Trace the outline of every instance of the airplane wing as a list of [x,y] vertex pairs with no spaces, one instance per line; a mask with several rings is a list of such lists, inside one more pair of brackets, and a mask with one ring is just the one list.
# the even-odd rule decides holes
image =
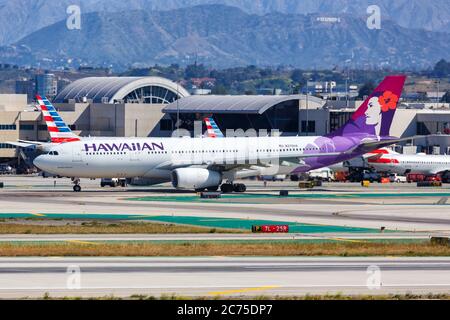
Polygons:
[[38,146],[36,144],[20,142],[18,141],[19,142],[14,142],[6,141],[5,143],[10,145],[22,148],[30,148]]
[[20,140],[18,140],[15,142],[8,141],[4,143],[6,143],[17,147],[23,148],[27,148],[40,149],[44,150],[47,148],[51,147],[52,145],[51,143],[34,141]]
[[352,149],[344,153],[349,153],[349,151],[357,153],[361,153],[365,154],[377,149],[389,146],[400,142],[412,140],[420,138],[424,138],[426,136],[410,136],[412,137],[400,138],[395,138],[377,141],[373,140],[362,141],[359,145]]

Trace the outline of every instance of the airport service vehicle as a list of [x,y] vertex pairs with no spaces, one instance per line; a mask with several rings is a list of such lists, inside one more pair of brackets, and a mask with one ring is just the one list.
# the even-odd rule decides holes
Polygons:
[[0,164],[0,174],[12,174],[14,173],[14,169],[9,165],[5,164]]
[[[405,76],[388,76],[383,81],[357,110],[346,124],[337,130],[325,136],[289,137],[227,137],[219,139],[182,137],[183,138],[100,138],[80,139],[75,136],[63,136],[73,140],[55,145],[48,153],[38,156],[33,163],[40,169],[59,175],[72,178],[75,183],[74,191],[81,191],[78,178],[124,178],[141,177],[153,179],[154,184],[171,181],[176,189],[216,190],[220,187],[222,192],[242,192],[246,187],[242,184],[234,184],[235,179],[258,176],[265,168],[271,168],[278,174],[277,170],[281,167],[292,167],[290,172],[296,174],[324,167],[350,159],[380,148],[412,138],[400,139],[389,135],[390,129],[405,80]],[[59,127],[55,121],[56,126],[48,128],[52,132],[59,133]],[[40,106],[44,110],[51,105],[44,104]]]
[[311,180],[318,180],[330,182],[333,181],[334,177],[333,172],[330,168],[326,167],[324,168],[318,169],[308,172],[309,178]]
[[393,173],[389,175],[389,178],[390,182],[394,183],[405,183],[407,182],[407,178],[406,176],[402,176],[395,173]]
[[402,154],[397,153],[388,149],[382,149],[382,152],[368,159],[369,164],[375,169],[380,172],[386,172],[395,173],[400,175],[415,174],[422,174],[426,176],[434,176],[440,174],[444,175],[450,171],[450,155],[427,155],[423,153],[419,153],[414,155]]
[[376,181],[380,183],[382,179],[382,175],[376,172],[372,172],[367,170],[362,170],[364,171],[357,171],[353,172],[347,177],[348,181],[353,182],[370,181],[371,183]]
[[442,181],[440,176],[438,175],[432,175],[418,174],[414,173],[412,174],[408,174],[407,177],[407,181],[408,183],[415,182],[421,182],[425,181],[430,182],[438,181]]

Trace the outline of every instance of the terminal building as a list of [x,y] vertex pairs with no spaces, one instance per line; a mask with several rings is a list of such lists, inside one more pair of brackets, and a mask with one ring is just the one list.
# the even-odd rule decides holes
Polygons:
[[[237,96],[191,95],[186,89],[174,82],[160,77],[91,77],[78,80],[68,85],[53,99],[53,103],[72,130],[82,136],[139,136],[143,137],[152,136],[166,137],[171,135],[174,129],[178,126],[189,131],[194,132],[194,121],[201,120],[206,116],[213,116],[222,130],[233,129],[279,130],[282,135],[324,135],[339,127],[348,120],[361,101],[332,101],[307,95]],[[392,134],[397,136],[432,135],[427,138],[414,141],[418,152],[450,154],[450,106],[446,104],[403,104],[398,109]],[[23,152],[5,143],[6,141],[25,140],[48,141],[49,137],[41,113],[32,105],[27,105],[27,94],[8,95],[2,94],[0,98],[0,163],[8,162],[15,164],[22,158],[26,158]]]

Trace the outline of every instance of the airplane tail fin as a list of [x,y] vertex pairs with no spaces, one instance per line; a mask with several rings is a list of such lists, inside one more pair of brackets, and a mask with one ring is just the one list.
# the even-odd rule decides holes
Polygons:
[[79,136],[73,133],[69,127],[65,123],[58,113],[55,108],[46,97],[42,97],[36,94],[36,98],[43,115],[45,121],[51,138],[51,143],[62,143],[76,141],[80,140]]
[[208,137],[213,138],[223,138],[224,136],[223,134],[212,117],[206,117],[208,118],[204,118],[205,125],[206,123]]
[[352,116],[350,120],[345,125],[333,132],[328,136],[375,136],[386,137],[390,136],[390,132],[391,126],[403,88],[406,78],[404,75],[398,75],[396,76],[388,76],[384,79],[367,99],[363,103]]

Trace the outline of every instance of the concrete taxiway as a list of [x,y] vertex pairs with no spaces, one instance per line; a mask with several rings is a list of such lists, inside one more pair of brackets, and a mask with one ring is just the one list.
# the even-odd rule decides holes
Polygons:
[[112,295],[125,297],[137,294],[159,296],[163,294],[174,294],[186,296],[238,296],[328,294],[338,293],[347,294],[406,294],[450,293],[450,258],[272,258],[268,257],[250,258],[205,257],[201,258],[162,258],[0,258],[0,298],[42,297],[47,292],[50,296],[93,297]]
[[[79,193],[72,192],[70,182],[66,179],[45,179],[38,177],[1,177],[5,184],[5,189],[0,190],[1,213],[25,213],[39,217],[48,213],[70,214],[131,215],[147,217],[156,216],[222,218],[249,220],[260,220],[301,224],[309,224],[364,228],[379,230],[383,227],[390,230],[419,232],[450,235],[450,201],[450,184],[440,188],[418,188],[412,184],[372,184],[370,188],[362,188],[359,184],[339,183],[328,183],[312,190],[299,190],[295,182],[270,182],[266,188],[261,181],[247,181],[248,191],[245,196],[239,195],[230,195],[218,200],[201,200],[191,192],[181,192],[173,190],[168,184],[150,187],[108,188],[100,188],[97,181],[82,180],[83,192]],[[279,190],[289,190],[290,197],[278,197]]]

